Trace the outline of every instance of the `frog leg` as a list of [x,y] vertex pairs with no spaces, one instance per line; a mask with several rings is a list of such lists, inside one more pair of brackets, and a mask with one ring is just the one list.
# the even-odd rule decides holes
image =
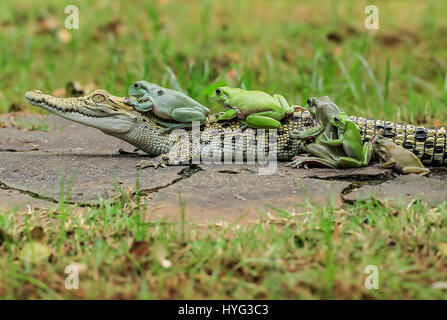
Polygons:
[[396,165],[396,161],[393,159],[389,159],[388,161],[381,163],[381,167],[386,168],[392,168]]
[[178,108],[174,110],[171,114],[172,119],[178,122],[187,122],[198,121],[202,122],[206,120],[206,118],[205,114],[201,111],[194,108],[190,108],[186,107],[184,108]]
[[342,157],[341,157],[336,160],[337,162],[337,167],[340,168],[357,168],[362,167],[362,162],[361,162],[354,158],[344,156]]
[[[328,158],[335,162],[335,168],[354,168],[361,167],[362,163],[358,160],[354,158],[346,156],[345,152],[333,147],[337,147],[336,143],[334,146],[315,143],[310,150],[313,154],[327,159]],[[334,141],[333,139],[328,141]]]
[[286,165],[295,168],[296,168],[308,163],[320,165],[333,168],[337,168],[338,164],[336,159],[338,159],[340,154],[334,149],[328,146],[323,145],[315,143],[311,143],[306,146],[307,151],[316,157],[300,158],[296,159]]
[[173,120],[181,123],[174,123],[164,122],[157,119],[157,123],[161,124],[169,129],[164,129],[164,132],[169,131],[173,129],[191,127],[193,121],[199,121],[201,124],[205,122],[206,116],[200,111],[196,109],[192,108],[177,108],[170,114]]
[[363,166],[367,166],[370,162],[373,153],[373,149],[372,144],[373,140],[372,139],[368,142],[365,142],[363,145],[362,160],[361,162]]
[[189,128],[193,125],[190,123],[175,123],[165,122],[161,120],[157,119],[155,119],[155,122],[168,128],[162,130],[161,132],[168,132],[175,129],[184,128]]
[[335,146],[333,147],[341,146],[343,143],[343,135],[341,134],[338,139],[329,139],[325,134],[324,136],[320,141],[320,142],[330,146]]
[[[336,160],[339,168],[343,168],[360,167],[369,164],[372,152],[372,146],[369,142],[364,143],[369,145],[369,153],[363,153],[363,157],[362,161],[357,160],[356,158],[350,157],[345,155],[337,158]],[[341,146],[343,143],[342,135],[341,134],[339,139],[327,139],[327,137],[322,138],[321,143],[323,143],[330,146],[335,147]]]
[[232,119],[237,116],[237,111],[234,109],[230,109],[228,110],[218,117],[217,118],[215,121],[217,122],[223,120],[228,120]]
[[274,118],[278,117],[278,113],[273,111],[265,111],[263,112],[251,114],[246,117],[246,125],[253,128],[268,129],[276,129],[280,127],[281,123],[277,120]]
[[307,130],[303,131],[299,131],[295,130],[289,135],[292,137],[290,138],[303,140],[312,138],[320,134],[324,129],[324,127],[320,124],[318,124],[318,125]]
[[145,95],[138,99],[138,101],[131,100],[133,101],[129,104],[131,105],[135,108],[134,109],[140,112],[146,112],[151,110],[154,106],[153,102],[151,100],[149,95],[147,94],[145,94]]
[[146,112],[152,109],[154,105],[153,104],[151,100],[147,100],[143,102],[139,102],[142,100],[137,101],[130,98],[126,98],[125,101],[126,104],[133,107],[136,110],[140,112]]
[[289,105],[285,98],[281,95],[277,94],[274,94],[273,97],[277,100],[280,105],[284,110],[286,114],[291,114],[294,112],[294,108],[290,106]]
[[422,167],[414,167],[408,166],[402,168],[402,173],[405,174],[416,173],[414,174],[424,175],[428,174],[430,170],[428,168]]

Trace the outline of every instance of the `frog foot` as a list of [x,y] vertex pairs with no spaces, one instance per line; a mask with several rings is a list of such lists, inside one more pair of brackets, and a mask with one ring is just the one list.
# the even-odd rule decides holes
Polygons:
[[285,165],[288,166],[292,168],[298,168],[302,167],[306,169],[309,169],[307,164],[312,164],[314,165],[332,168],[336,169],[336,165],[334,162],[330,160],[317,157],[301,156],[297,156],[292,159],[293,161]]
[[241,130],[244,131],[248,126],[248,124],[246,120],[240,120],[241,126]]
[[139,169],[143,169],[149,167],[153,167],[156,169],[159,167],[165,168],[168,164],[169,166],[169,158],[164,155],[160,155],[160,156],[152,158],[149,160],[142,160],[137,163],[136,168]]
[[213,114],[208,116],[205,122],[207,124],[212,124],[216,123],[218,118],[219,114]]
[[133,107],[139,104],[138,103],[136,100],[129,98],[125,98],[124,101],[124,103],[128,105]]
[[292,105],[291,109],[292,108],[293,109],[292,113],[295,112],[302,112],[307,111],[307,109],[299,105]]
[[[155,122],[166,127],[166,129],[163,129],[162,132],[168,132],[175,129],[182,128],[188,128],[192,127],[192,123],[191,122],[183,123],[171,123],[162,121],[158,119],[156,119]],[[199,124],[201,125],[206,121],[204,121]]]

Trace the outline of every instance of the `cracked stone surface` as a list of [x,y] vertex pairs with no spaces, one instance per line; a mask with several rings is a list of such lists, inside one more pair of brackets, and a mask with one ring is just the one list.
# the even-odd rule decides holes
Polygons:
[[332,198],[339,204],[341,203],[340,193],[350,184],[346,182],[334,181],[326,181],[301,177],[299,173],[284,175],[279,173],[271,176],[259,176],[255,173],[248,171],[242,171],[236,174],[211,171],[200,171],[168,188],[161,190],[154,194],[153,198],[148,202],[148,217],[173,217],[179,219],[180,209],[179,195],[186,201],[186,219],[201,222],[223,219],[229,221],[233,221],[245,213],[244,221],[255,221],[262,217],[266,211],[276,213],[270,206],[280,209],[290,210],[294,212],[309,211],[299,205],[305,205],[307,200],[316,205],[320,205]]
[[[325,204],[330,198],[340,205],[344,201],[364,200],[374,194],[379,200],[392,202],[402,198],[408,202],[417,197],[434,204],[447,200],[447,168],[435,169],[428,177],[412,176],[400,176],[394,179],[393,172],[375,165],[364,168],[340,170],[317,168],[307,170],[290,168],[279,162],[274,175],[267,176],[259,175],[259,166],[252,164],[213,165],[201,164],[197,167],[181,166],[155,169],[147,168],[138,172],[141,188],[144,192],[148,218],[178,219],[180,215],[179,194],[186,202],[186,213],[188,221],[201,222],[221,219],[233,221],[245,213],[244,221],[255,221],[267,212],[275,214],[273,207],[298,212],[310,210],[303,206],[308,201],[317,206]],[[131,153],[135,149],[132,145],[104,134],[98,130],[68,121],[56,116],[48,116],[44,122],[52,127],[49,132],[25,130],[26,124],[38,122],[39,117],[34,115],[19,116],[3,115],[0,120],[6,127],[0,126],[0,207],[27,210],[28,206],[35,209],[53,208],[60,197],[60,178],[63,170],[67,186],[73,173],[72,203],[95,204],[99,197],[110,198],[120,194],[113,184],[118,183],[121,189],[134,191],[137,178],[136,163],[148,156],[141,152],[129,155],[118,154],[119,148]]]
[[[365,180],[386,179],[391,177],[392,170],[382,168],[377,164],[362,168],[342,169],[321,168],[305,169],[294,169],[286,166],[285,163],[279,163],[275,173],[280,176],[289,175],[294,175],[295,177],[306,178],[311,178],[327,180]],[[217,164],[207,165],[201,164],[200,167],[205,171],[209,171],[233,174],[245,172],[260,173],[259,166],[252,164],[237,164],[231,165]]]
[[17,209],[21,211],[27,211],[29,206],[30,209],[49,209],[53,208],[56,204],[43,200],[34,198],[30,196],[14,190],[6,190],[0,189],[0,209]]
[[[96,203],[99,197],[108,198],[116,195],[120,192],[112,185],[118,183],[123,191],[135,188],[137,172],[135,166],[142,157],[136,156],[114,155],[98,155],[87,153],[47,153],[37,152],[29,153],[1,152],[0,157],[0,181],[9,188],[28,191],[56,201],[60,198],[61,192],[60,188],[61,172],[64,172],[64,184],[68,186],[73,175],[73,182],[71,200],[75,202],[88,203]],[[163,173],[155,172],[155,168],[148,168],[140,171],[139,176],[141,189],[155,189],[168,185],[178,178],[183,166],[164,168]]]
[[[135,149],[132,145],[104,134],[96,129],[88,127],[54,116],[46,118],[45,123],[50,124],[53,130],[48,132],[23,130],[12,127],[12,123],[20,124],[38,121],[36,116],[26,116],[13,119],[9,116],[1,116],[0,121],[6,123],[7,128],[0,128],[0,150],[14,150],[23,152],[0,152],[0,180],[7,188],[21,190],[35,194],[50,201],[58,201],[60,197],[60,184],[61,174],[63,170],[65,183],[67,186],[73,173],[74,177],[71,200],[74,202],[87,203],[96,203],[99,196],[105,198],[113,197],[120,192],[112,185],[118,182],[122,190],[127,190],[135,187],[137,172],[135,165],[142,159],[146,158],[145,154],[137,155],[121,155],[117,153],[120,148],[130,152]],[[141,188],[150,190],[168,185],[181,176],[178,175],[184,167],[168,167],[161,174],[150,168],[140,171],[139,177]],[[30,149],[39,149],[31,152]]]
[[417,199],[422,200],[432,205],[436,205],[447,200],[447,181],[411,174],[409,175],[400,176],[394,179],[381,184],[373,186],[369,185],[364,186],[344,196],[344,199],[350,202],[361,200],[367,200],[374,196],[380,202],[394,205],[398,203],[408,204]]

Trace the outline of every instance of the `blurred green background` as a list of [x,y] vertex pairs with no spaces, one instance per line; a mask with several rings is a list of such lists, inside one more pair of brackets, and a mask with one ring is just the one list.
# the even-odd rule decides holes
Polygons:
[[[23,95],[27,89],[40,89],[53,95],[66,96],[85,93],[95,88],[104,88],[117,95],[127,95],[127,86],[136,80],[143,79],[176,89],[181,89],[202,103],[217,108],[207,97],[215,87],[222,84],[283,94],[291,104],[303,104],[309,96],[329,95],[340,107],[350,114],[437,126],[447,125],[447,98],[447,21],[445,17],[447,1],[328,1],[324,3],[312,1],[271,1],[263,0],[241,1],[177,1],[169,0],[147,1],[110,1],[2,0],[0,4],[0,112],[21,111],[42,112],[26,104]],[[379,7],[379,29],[374,31],[364,29],[365,7],[373,3]],[[80,30],[66,30],[63,25],[66,17],[64,10],[67,5],[76,5],[79,9]]]

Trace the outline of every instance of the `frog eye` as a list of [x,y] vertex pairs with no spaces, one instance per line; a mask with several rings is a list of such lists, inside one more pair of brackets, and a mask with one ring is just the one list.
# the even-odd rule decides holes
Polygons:
[[311,98],[308,98],[307,101],[307,105],[310,105],[312,102]]
[[218,96],[222,93],[220,88],[216,89],[215,93],[216,91],[216,95],[218,95]]
[[334,117],[334,122],[338,123],[339,122],[339,118],[338,117]]
[[96,103],[101,103],[105,101],[106,99],[106,97],[104,95],[100,94],[95,94],[92,98],[92,100]]
[[137,82],[135,83],[134,83],[133,87],[136,89],[140,88],[139,87],[139,83]]

